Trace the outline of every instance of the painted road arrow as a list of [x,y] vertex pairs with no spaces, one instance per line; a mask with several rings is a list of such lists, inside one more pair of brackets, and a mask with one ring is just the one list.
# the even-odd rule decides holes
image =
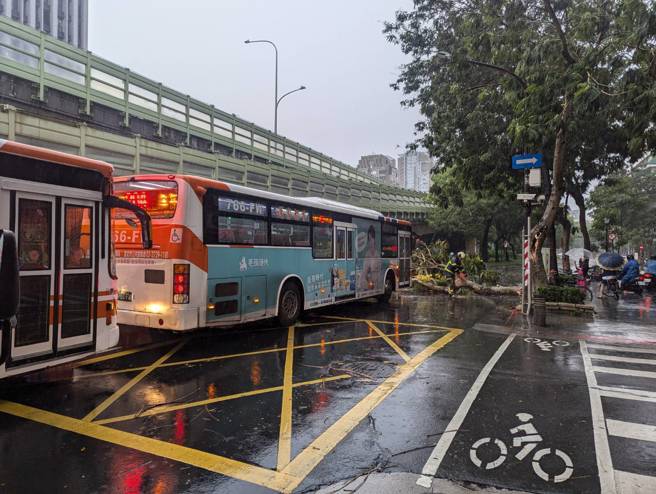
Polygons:
[[520,170],[534,168],[540,168],[542,165],[542,154],[538,153],[533,154],[528,154],[516,155],[512,156],[512,168],[516,170]]

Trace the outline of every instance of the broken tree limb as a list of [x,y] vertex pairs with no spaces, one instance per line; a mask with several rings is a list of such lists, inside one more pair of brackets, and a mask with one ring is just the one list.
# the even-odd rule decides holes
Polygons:
[[[457,287],[467,289],[479,295],[521,295],[521,286],[485,286],[468,280]],[[441,293],[448,293],[449,289],[449,286],[441,286],[431,282],[422,282],[413,277],[413,283],[433,291]]]

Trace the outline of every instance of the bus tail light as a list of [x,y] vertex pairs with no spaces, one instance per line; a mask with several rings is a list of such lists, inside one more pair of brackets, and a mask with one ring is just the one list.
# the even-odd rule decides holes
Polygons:
[[189,303],[190,277],[190,264],[174,264],[173,275],[173,304],[185,304]]

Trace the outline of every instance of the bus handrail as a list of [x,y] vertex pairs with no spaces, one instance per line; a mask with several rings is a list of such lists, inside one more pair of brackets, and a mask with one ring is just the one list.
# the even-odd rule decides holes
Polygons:
[[103,199],[103,205],[108,208],[117,208],[129,210],[135,214],[140,222],[142,235],[142,244],[144,249],[151,249],[153,244],[152,239],[152,224],[150,216],[145,210],[130,202],[119,198],[115,196],[105,196]]

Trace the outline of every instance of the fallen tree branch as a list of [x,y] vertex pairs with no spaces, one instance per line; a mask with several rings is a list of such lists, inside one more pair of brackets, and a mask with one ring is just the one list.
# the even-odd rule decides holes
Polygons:
[[[462,285],[458,286],[458,288],[470,290],[479,295],[521,295],[521,286],[513,286],[509,287],[505,286],[500,286],[488,287],[468,280]],[[430,290],[442,293],[448,293],[449,289],[449,286],[442,286],[429,282],[422,282],[413,277],[413,283],[417,284]]]

